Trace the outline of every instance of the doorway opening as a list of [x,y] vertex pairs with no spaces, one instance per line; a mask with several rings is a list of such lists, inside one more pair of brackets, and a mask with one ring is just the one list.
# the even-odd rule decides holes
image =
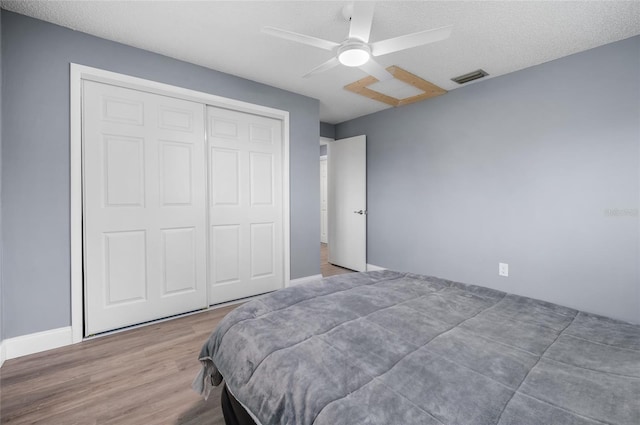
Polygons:
[[329,206],[330,200],[329,171],[329,163],[328,144],[335,140],[324,137],[320,139],[320,205],[321,209],[320,214],[321,221],[320,226],[320,248],[321,272],[323,277],[355,272],[356,271],[330,263],[328,258],[331,258],[330,251],[329,235],[331,234],[329,227]]

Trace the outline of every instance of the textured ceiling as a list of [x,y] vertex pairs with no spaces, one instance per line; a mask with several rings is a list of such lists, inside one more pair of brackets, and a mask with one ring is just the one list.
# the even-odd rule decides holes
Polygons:
[[[361,70],[341,66],[306,80],[302,75],[331,57],[332,53],[262,34],[260,28],[269,25],[339,42],[348,35],[348,23],[342,16],[342,8],[347,2],[301,1],[288,2],[264,1],[258,2],[181,1],[1,1],[3,8],[77,30],[319,99],[321,121],[336,123],[390,107],[344,90],[343,86],[366,76]],[[491,78],[605,44],[640,34],[640,1],[582,1],[570,2],[548,1],[523,2],[517,1],[422,1],[391,1],[376,3],[371,42],[426,29],[454,25],[452,36],[447,40],[376,58],[385,66],[397,65],[447,90],[459,88],[450,78],[481,68],[489,72]],[[469,84],[483,84],[481,80]]]

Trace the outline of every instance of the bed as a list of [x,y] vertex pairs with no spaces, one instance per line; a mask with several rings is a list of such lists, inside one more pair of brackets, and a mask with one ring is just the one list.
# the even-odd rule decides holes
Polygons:
[[257,424],[338,425],[371,424],[515,425],[554,424],[563,425],[640,424],[640,326],[525,297],[432,277],[384,270],[373,272],[346,274],[276,291],[240,306],[223,319],[202,348],[199,359],[203,368],[194,381],[194,389],[206,397],[213,386],[225,383],[225,396]]

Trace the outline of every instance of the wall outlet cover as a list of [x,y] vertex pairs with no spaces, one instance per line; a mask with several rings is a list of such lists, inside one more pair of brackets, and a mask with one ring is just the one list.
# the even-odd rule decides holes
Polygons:
[[501,276],[508,277],[509,271],[509,267],[507,263],[499,263],[499,275]]

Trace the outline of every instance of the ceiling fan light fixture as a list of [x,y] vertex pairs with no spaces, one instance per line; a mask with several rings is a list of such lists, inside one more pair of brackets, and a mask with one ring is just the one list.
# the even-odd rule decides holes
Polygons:
[[341,43],[336,42],[269,26],[262,28],[262,32],[281,38],[333,52],[334,56],[322,64],[314,68],[302,77],[306,78],[331,69],[340,64],[349,67],[358,67],[379,81],[391,80],[394,76],[386,70],[382,65],[372,58],[424,45],[446,39],[450,35],[452,27],[448,26],[431,30],[425,30],[388,39],[369,42],[374,13],[375,2],[365,1],[355,1],[343,9],[344,17],[350,22],[348,37]]
[[366,46],[362,45],[351,46],[347,45],[339,51],[338,55],[338,59],[340,63],[346,66],[351,67],[357,67],[363,65],[369,61],[371,55],[369,49],[366,48]]

